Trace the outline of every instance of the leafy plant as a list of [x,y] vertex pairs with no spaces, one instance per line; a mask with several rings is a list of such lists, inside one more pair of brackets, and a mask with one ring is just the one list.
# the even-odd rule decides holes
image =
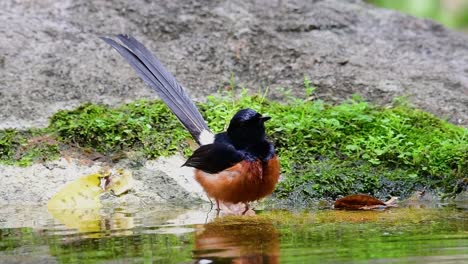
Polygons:
[[109,153],[116,152],[132,148],[136,148],[141,150],[150,158],[170,155],[179,150],[182,145],[186,146],[185,140],[188,138],[188,133],[183,130],[175,116],[171,114],[168,108],[160,101],[149,101],[141,100],[118,108],[112,109],[102,105],[86,104],[72,111],[60,111],[51,118],[51,129],[57,133],[59,140],[83,147],[87,147],[95,149],[100,152]]
[[16,164],[22,166],[27,166],[38,161],[46,161],[56,159],[59,153],[59,148],[57,144],[54,140],[45,140],[49,138],[43,135],[46,134],[45,130],[32,130],[25,132],[20,132],[12,129],[0,130],[0,162],[7,164]]
[[[459,183],[465,182],[468,174],[468,130],[448,123],[428,113],[413,108],[399,98],[392,106],[382,107],[364,101],[358,96],[354,96],[349,100],[337,105],[328,104],[320,100],[310,100],[315,90],[305,76],[304,81],[307,99],[289,98],[286,104],[267,100],[264,95],[249,95],[245,89],[238,91],[233,83],[226,93],[207,97],[207,101],[198,105],[213,132],[224,131],[234,113],[240,109],[249,107],[273,118],[267,124],[267,133],[275,145],[280,158],[284,179],[278,186],[276,193],[278,197],[300,197],[313,198],[332,197],[358,192],[384,196],[389,194],[406,196],[416,188],[425,188],[450,193],[460,189]],[[171,155],[180,152],[188,156],[191,152],[190,144],[194,142],[167,107],[160,101],[140,100],[114,109],[103,105],[85,104],[74,110],[57,112],[51,119],[49,127],[34,133],[11,130],[0,131],[0,159],[5,163],[18,163],[26,165],[39,160],[56,157],[62,145],[70,145],[90,149],[107,154],[136,150],[148,158]],[[40,137],[46,135],[54,140],[30,141],[34,137]]]
[[0,133],[0,158],[1,160],[5,160],[13,158],[14,154],[16,153],[16,149],[21,145],[24,140],[20,137],[18,132],[15,130],[11,129],[7,129],[5,130],[1,130]]

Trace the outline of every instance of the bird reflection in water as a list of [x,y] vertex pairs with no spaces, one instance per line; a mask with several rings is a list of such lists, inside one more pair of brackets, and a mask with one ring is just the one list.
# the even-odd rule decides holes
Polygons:
[[198,225],[196,229],[194,251],[194,258],[197,259],[197,263],[247,263],[251,264],[264,263],[279,263],[279,248],[280,248],[278,231],[270,221],[256,216],[226,216],[217,218],[213,221],[203,225]]

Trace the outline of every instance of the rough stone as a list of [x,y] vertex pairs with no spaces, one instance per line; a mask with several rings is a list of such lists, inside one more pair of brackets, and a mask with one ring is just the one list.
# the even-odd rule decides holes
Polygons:
[[[144,206],[163,203],[193,204],[209,200],[203,191],[193,178],[193,169],[181,166],[183,158],[178,155],[147,162],[138,168],[130,167],[131,162],[124,160],[114,166],[114,168],[121,168],[132,172],[134,182],[133,187],[129,192],[118,197],[105,193],[101,198],[102,203],[108,206],[126,205],[131,206]],[[42,164],[37,164],[27,167],[20,167],[0,165],[0,205],[43,205],[66,184],[83,176],[101,171],[103,166],[109,166],[100,162],[96,162],[92,164],[84,163],[79,160],[62,158],[49,163],[55,165],[47,168]]]
[[468,125],[468,35],[449,30],[434,22],[415,18],[392,11],[375,8],[358,0],[350,1],[331,0],[297,1],[176,1],[112,0],[21,1],[5,0],[0,3],[0,33],[0,128],[12,127],[21,128],[46,125],[48,117],[58,110],[72,108],[84,102],[102,103],[116,105],[140,98],[156,97],[136,76],[131,68],[108,46],[97,37],[104,34],[131,33],[155,52],[193,96],[199,99],[225,87],[233,75],[237,84],[255,90],[269,88],[272,99],[282,99],[284,95],[282,88],[292,89],[294,95],[303,95],[302,76],[307,75],[317,87],[318,97],[340,102],[356,93],[378,103],[385,104],[397,96],[407,96],[414,105],[457,124]]

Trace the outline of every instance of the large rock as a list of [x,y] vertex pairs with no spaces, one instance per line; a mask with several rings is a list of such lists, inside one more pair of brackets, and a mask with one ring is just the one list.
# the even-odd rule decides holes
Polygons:
[[156,97],[136,76],[133,71],[113,50],[97,37],[102,34],[131,33],[151,48],[195,97],[199,98],[223,88],[234,75],[237,84],[256,90],[269,87],[272,98],[281,98],[282,94],[280,87],[291,88],[296,95],[303,94],[302,76],[308,75],[318,89],[318,96],[336,101],[342,100],[356,93],[379,103],[387,103],[397,96],[408,96],[413,104],[457,124],[468,125],[468,36],[449,30],[431,21],[418,19],[391,11],[375,8],[360,1],[271,1],[267,0],[247,1],[158,1],[154,2],[117,0],[20,1],[4,0],[0,3],[0,75],[0,128],[42,126],[47,125],[47,118],[59,109],[71,108],[88,101],[112,104],[117,104],[144,97]]

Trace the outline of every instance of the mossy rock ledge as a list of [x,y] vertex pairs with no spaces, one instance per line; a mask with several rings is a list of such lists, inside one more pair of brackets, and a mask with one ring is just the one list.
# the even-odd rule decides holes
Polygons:
[[[383,200],[391,196],[409,197],[415,191],[430,191],[440,197],[453,197],[466,190],[468,170],[468,129],[442,120],[429,113],[411,107],[402,98],[389,105],[381,106],[369,103],[356,96],[340,104],[330,104],[317,100],[290,98],[287,103],[276,102],[259,95],[250,95],[244,90],[239,93],[233,91],[222,95],[208,97],[206,101],[198,105],[213,131],[222,131],[232,115],[240,108],[250,107],[273,118],[267,123],[267,134],[276,147],[282,165],[282,178],[268,204],[272,206],[307,206],[319,200],[330,201],[344,195],[359,193],[371,194]],[[177,203],[188,203],[208,201],[200,187],[194,180],[192,169],[180,166],[195,147],[193,140],[161,101],[140,100],[114,108],[103,105],[85,104],[73,110],[61,110],[51,117],[49,127],[22,131],[11,129],[0,131],[0,172],[2,179],[0,196],[5,203],[43,204],[65,183],[87,174],[95,173],[106,167],[121,168],[131,171],[136,181],[134,189],[120,197],[105,196],[106,200],[118,203],[144,204],[172,202]],[[314,93],[306,78],[306,91]]]

